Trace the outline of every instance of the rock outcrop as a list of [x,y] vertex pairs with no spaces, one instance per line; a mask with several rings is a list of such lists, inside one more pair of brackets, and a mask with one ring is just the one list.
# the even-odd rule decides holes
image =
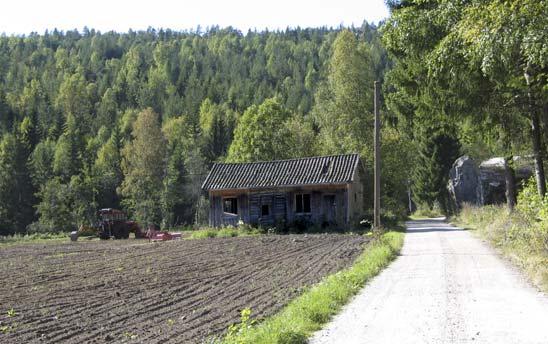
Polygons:
[[[504,158],[498,157],[486,160],[477,166],[473,159],[465,155],[456,160],[450,172],[450,179],[448,185],[449,192],[453,199],[454,204],[457,208],[461,207],[463,203],[468,203],[476,205],[501,204],[506,202],[506,196],[505,165]],[[524,158],[514,157],[513,164],[515,167],[515,180],[518,187],[527,179],[533,175],[533,170],[532,163]]]
[[457,208],[461,207],[462,203],[468,203],[478,205],[482,204],[482,201],[480,172],[473,159],[466,155],[457,159],[450,170],[450,177],[448,187],[449,192]]
[[480,171],[481,187],[483,194],[483,199],[480,205],[495,204],[500,204],[506,202],[506,197],[505,193],[506,189],[505,172],[505,165],[504,158],[497,157],[483,161],[480,165]]

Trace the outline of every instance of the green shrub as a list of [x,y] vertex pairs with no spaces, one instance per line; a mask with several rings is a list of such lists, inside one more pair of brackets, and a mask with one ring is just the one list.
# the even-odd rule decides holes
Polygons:
[[240,235],[240,230],[235,228],[226,227],[218,230],[217,235],[217,237],[236,237]]
[[43,224],[39,222],[34,222],[30,224],[27,228],[29,234],[41,234],[56,233],[60,233],[59,229]]
[[202,229],[194,231],[190,236],[191,239],[196,239],[213,238],[217,236],[218,229],[208,228],[206,229]]
[[237,227],[230,226],[217,228],[205,228],[193,231],[189,238],[192,239],[200,239],[220,237],[228,237],[249,236],[262,234],[264,232],[259,228],[255,228],[251,226],[246,224],[242,224]]
[[239,338],[246,335],[255,323],[255,321],[251,320],[251,312],[252,312],[250,308],[246,308],[240,311],[240,323],[231,325],[228,330],[226,338],[235,342],[236,343],[242,343]]
[[521,214],[521,219],[524,226],[517,231],[512,231],[513,237],[523,245],[527,245],[537,252],[543,252],[548,255],[548,197],[542,198],[538,194],[535,180],[531,178],[520,193],[518,197],[517,211]]

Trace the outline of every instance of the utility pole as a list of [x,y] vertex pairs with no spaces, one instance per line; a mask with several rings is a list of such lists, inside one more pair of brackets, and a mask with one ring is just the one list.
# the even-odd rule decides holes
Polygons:
[[381,182],[380,184],[381,172],[380,170],[381,166],[380,141],[380,128],[381,126],[379,110],[380,108],[380,85],[379,81],[374,81],[374,114],[375,118],[374,125],[374,194],[374,228],[378,229],[381,227],[380,210],[380,192]]
[[407,185],[408,203],[408,207],[409,213],[410,215],[413,211],[412,199],[411,194],[411,180],[409,179],[407,179]]

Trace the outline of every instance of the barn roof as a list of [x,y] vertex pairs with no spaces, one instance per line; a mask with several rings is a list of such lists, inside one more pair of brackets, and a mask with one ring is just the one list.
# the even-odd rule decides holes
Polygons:
[[353,181],[355,172],[359,162],[359,154],[338,155],[313,157],[285,160],[245,163],[215,163],[202,186],[203,190],[255,189],[280,187],[345,184]]

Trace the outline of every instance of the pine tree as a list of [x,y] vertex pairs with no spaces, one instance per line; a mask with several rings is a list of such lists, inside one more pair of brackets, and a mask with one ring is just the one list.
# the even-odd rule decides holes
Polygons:
[[418,147],[418,151],[417,162],[414,170],[413,187],[413,192],[418,203],[432,209],[437,202],[444,211],[448,211],[447,202],[447,193],[446,188],[450,169],[453,163],[459,155],[460,147],[459,141],[455,137],[448,128],[438,125],[426,125],[417,143]]
[[78,123],[76,117],[72,115],[68,115],[66,126],[63,133],[57,142],[53,165],[54,173],[62,178],[63,180],[68,182],[73,175],[77,175],[82,167],[83,138],[83,134],[80,128],[81,123]]
[[168,120],[164,125],[162,130],[167,140],[168,145],[168,157],[166,173],[163,181],[164,187],[162,196],[163,218],[163,224],[167,225],[188,224],[193,223],[197,210],[199,197],[201,196],[201,185],[203,178],[207,172],[206,163],[206,159],[202,156],[201,151],[196,139],[191,134],[193,130],[190,125],[186,122],[185,117],[178,117]]
[[114,126],[111,136],[108,140],[98,151],[92,170],[93,177],[97,192],[97,202],[100,208],[117,208],[121,205],[117,190],[121,185],[123,177],[121,167],[121,140],[118,126]]
[[35,217],[34,205],[36,201],[35,195],[37,190],[32,183],[30,169],[29,169],[31,154],[35,145],[38,141],[35,125],[31,122],[31,117],[26,117],[21,124],[19,128],[19,132],[16,139],[16,163],[15,170],[16,204],[17,210],[15,216],[16,227],[18,231],[24,231],[28,225],[34,221]]
[[17,135],[5,134],[0,143],[0,231],[1,235],[12,234],[18,232],[24,232],[29,224],[34,220],[35,189],[31,180],[29,168],[29,161],[31,149],[29,140],[30,124],[27,117],[20,126]]
[[31,155],[29,164],[30,168],[30,174],[35,188],[37,189],[46,184],[47,181],[53,177],[53,165],[56,146],[55,142],[51,140],[45,140],[38,143]]
[[227,107],[212,103],[209,99],[205,99],[200,108],[199,118],[201,131],[203,142],[203,149],[205,157],[210,161],[214,161],[220,157],[226,155],[229,146],[231,141],[236,121],[236,114]]
[[15,219],[16,206],[15,205],[15,186],[14,182],[16,178],[16,160],[17,142],[15,136],[11,134],[5,134],[0,142],[0,235],[6,235],[15,233],[17,230],[17,225]]

